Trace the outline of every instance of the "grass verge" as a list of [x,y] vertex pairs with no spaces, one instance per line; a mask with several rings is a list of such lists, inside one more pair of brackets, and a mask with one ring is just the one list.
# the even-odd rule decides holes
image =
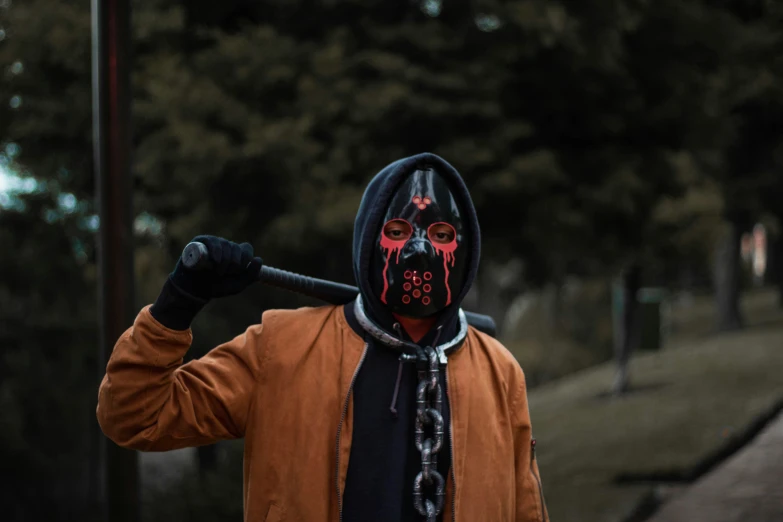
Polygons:
[[718,336],[683,347],[638,356],[632,361],[631,370],[635,391],[620,399],[605,397],[613,378],[613,365],[607,364],[586,370],[566,379],[542,386],[530,392],[530,407],[547,502],[552,520],[558,522],[617,522],[625,517],[650,494],[652,485],[638,484],[618,485],[617,477],[668,475],[694,469],[727,446],[758,418],[766,413],[783,398],[779,375],[783,364],[783,323],[768,323],[748,331]]

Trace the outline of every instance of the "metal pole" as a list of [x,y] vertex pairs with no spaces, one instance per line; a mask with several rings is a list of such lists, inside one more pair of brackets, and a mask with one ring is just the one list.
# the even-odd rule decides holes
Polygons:
[[[99,370],[101,378],[116,340],[131,325],[134,317],[133,247],[132,224],[132,186],[130,172],[131,124],[130,113],[130,0],[92,0],[93,115],[96,198],[100,221],[98,234],[99,308],[100,317]],[[100,445],[97,485],[101,519],[111,522],[139,522],[139,495],[138,460],[136,452],[122,449],[99,433],[96,438]]]

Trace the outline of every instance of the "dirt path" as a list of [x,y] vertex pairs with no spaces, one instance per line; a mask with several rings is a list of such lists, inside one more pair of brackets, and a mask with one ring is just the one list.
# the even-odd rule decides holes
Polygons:
[[671,500],[647,522],[783,522],[783,414],[780,414],[747,446]]

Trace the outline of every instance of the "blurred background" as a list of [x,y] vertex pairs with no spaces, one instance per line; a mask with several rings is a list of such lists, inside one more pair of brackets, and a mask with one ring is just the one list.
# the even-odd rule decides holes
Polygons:
[[[547,503],[553,521],[641,521],[751,439],[783,406],[783,125],[783,4],[770,0],[255,0],[132,0],[132,155],[133,313],[153,301],[186,242],[202,232],[251,243],[269,265],[353,285],[350,242],[356,209],[367,181],[390,161],[424,151],[440,154],[462,173],[475,200],[484,239],[481,272],[464,308],[494,316],[500,338],[519,360],[529,380],[531,412]],[[100,221],[94,180],[91,3],[47,0],[0,0],[0,465],[6,486],[0,490],[0,520],[102,520],[98,507],[108,472],[138,479],[139,521],[242,521],[242,441],[139,457],[138,464],[106,472],[95,414],[101,366],[97,245]],[[193,358],[242,331],[267,309],[319,305],[290,293],[257,285],[240,296],[211,303],[194,323]]]

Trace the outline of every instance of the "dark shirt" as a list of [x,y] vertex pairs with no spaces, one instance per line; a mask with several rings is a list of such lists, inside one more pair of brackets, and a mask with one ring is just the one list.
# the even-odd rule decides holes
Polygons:
[[[382,345],[365,334],[353,316],[352,304],[345,308],[349,324],[369,341],[368,351],[353,387],[354,406],[352,443],[343,502],[343,522],[417,522],[427,520],[414,509],[413,494],[413,482],[421,469],[421,455],[415,444],[416,391],[419,378],[414,363],[404,363],[396,406],[397,415],[390,410],[399,368],[399,353]],[[444,444],[438,455],[438,471],[447,481],[451,460],[450,433],[450,412],[446,392],[445,370],[440,372],[440,381],[443,392]],[[430,489],[424,497],[435,500],[434,491]],[[430,334],[421,341],[432,340]],[[442,512],[437,521],[443,521]]]

